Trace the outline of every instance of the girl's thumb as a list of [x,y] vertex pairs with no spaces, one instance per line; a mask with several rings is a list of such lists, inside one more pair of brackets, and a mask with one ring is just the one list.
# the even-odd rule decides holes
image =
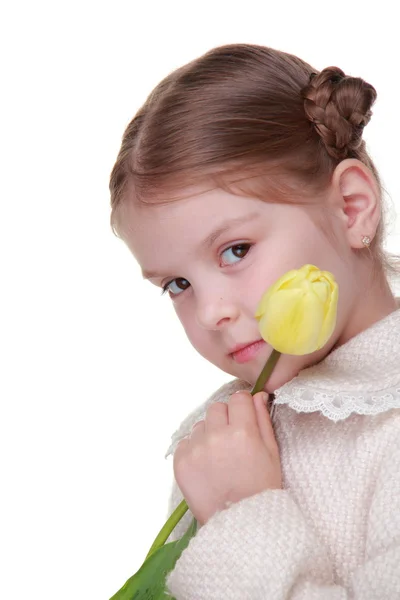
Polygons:
[[263,440],[266,446],[270,449],[275,446],[276,446],[276,442],[273,428],[268,408],[268,401],[269,397],[266,392],[260,392],[254,395],[254,399],[259,429]]

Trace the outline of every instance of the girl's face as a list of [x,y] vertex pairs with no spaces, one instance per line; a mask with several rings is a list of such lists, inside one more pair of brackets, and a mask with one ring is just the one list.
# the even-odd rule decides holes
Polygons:
[[[125,204],[122,236],[142,268],[144,276],[170,296],[178,316],[192,345],[205,358],[225,372],[254,384],[271,351],[270,347],[261,339],[254,313],[261,297],[267,288],[286,272],[309,263],[334,274],[339,284],[339,299],[338,320],[335,332],[325,348],[311,355],[300,357],[282,356],[266,388],[270,392],[292,378],[303,368],[320,360],[341,337],[355,299],[355,283],[350,250],[346,253],[346,244],[343,237],[344,254],[339,254],[311,217],[312,208],[301,206],[263,202],[257,199],[232,195],[219,189],[196,196],[163,205],[137,206],[133,203]],[[327,212],[325,219],[330,218],[339,244],[344,234],[340,219],[335,219]]]

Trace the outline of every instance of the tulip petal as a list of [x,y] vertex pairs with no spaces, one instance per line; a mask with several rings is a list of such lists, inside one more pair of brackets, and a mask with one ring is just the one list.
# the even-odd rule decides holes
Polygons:
[[335,328],[338,299],[338,287],[333,275],[326,271],[319,270],[316,266],[308,264],[297,270],[292,270],[284,275],[265,292],[257,308],[255,316],[258,321],[261,335],[274,349],[282,353],[296,355],[309,354],[323,347],[331,336]]
[[257,307],[255,315],[256,318],[261,318],[265,312],[269,302],[269,298],[279,290],[283,286],[297,277],[298,277],[298,270],[291,270],[281,277],[276,283],[269,287],[262,297],[262,298]]
[[324,281],[317,281],[312,284],[312,287],[314,291],[317,295],[322,303],[324,304],[328,301],[330,292],[330,286],[328,282]]
[[323,306],[315,293],[305,293],[300,289],[292,289],[290,290],[280,290],[270,298],[268,310],[260,322],[260,331],[263,338],[278,351],[285,354],[300,355],[308,354],[314,351],[318,345],[319,336],[324,317]]

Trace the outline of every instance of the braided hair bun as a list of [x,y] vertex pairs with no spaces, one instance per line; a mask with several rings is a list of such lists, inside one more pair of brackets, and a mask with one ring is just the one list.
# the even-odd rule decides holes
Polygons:
[[353,152],[363,144],[362,135],[364,128],[368,123],[372,115],[371,108],[377,96],[375,88],[360,78],[346,76],[344,72],[337,67],[327,67],[319,73],[311,73],[309,84],[302,91],[305,112],[308,118],[314,125],[324,144],[329,155],[334,158],[340,160],[353,157]]

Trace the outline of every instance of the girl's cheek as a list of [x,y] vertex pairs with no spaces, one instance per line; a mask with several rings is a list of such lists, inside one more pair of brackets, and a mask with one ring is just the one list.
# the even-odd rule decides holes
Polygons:
[[176,313],[182,313],[187,305],[191,295],[191,288],[188,288],[188,289],[179,294],[170,297],[170,300],[173,304]]
[[195,314],[189,305],[191,303],[183,301],[184,299],[177,298],[173,303],[174,309],[177,316],[184,328],[187,333],[192,324],[195,320]]

